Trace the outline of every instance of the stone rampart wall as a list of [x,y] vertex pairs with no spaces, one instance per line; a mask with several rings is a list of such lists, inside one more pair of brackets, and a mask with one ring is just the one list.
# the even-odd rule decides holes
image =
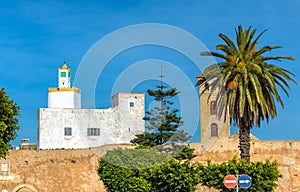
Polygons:
[[[10,169],[11,175],[8,177],[0,177],[0,190],[6,189],[10,192],[18,192],[23,186],[32,191],[45,192],[99,192],[105,191],[104,187],[97,174],[96,170],[98,166],[98,158],[104,154],[106,150],[118,147],[133,147],[129,145],[108,145],[98,148],[84,149],[62,150],[12,150],[7,158],[10,162]],[[300,191],[300,141],[253,141],[251,144],[251,160],[255,161],[264,160],[271,158],[278,161],[280,165],[280,170],[283,177],[279,182],[279,186],[276,191],[279,192],[293,192]],[[194,161],[204,163],[209,159],[217,163],[233,158],[235,156],[239,157],[238,144],[236,141],[222,140],[217,140],[208,148],[200,143],[191,143],[190,146],[196,149],[197,156]],[[213,190],[198,186],[198,192],[205,191],[211,191]]]

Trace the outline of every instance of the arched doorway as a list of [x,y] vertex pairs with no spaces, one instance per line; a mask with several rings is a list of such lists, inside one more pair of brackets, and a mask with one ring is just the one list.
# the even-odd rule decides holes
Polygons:
[[28,188],[24,187],[16,191],[19,192],[34,192],[34,191]]
[[22,184],[17,186],[11,191],[14,192],[37,192],[37,191],[32,185],[26,184]]

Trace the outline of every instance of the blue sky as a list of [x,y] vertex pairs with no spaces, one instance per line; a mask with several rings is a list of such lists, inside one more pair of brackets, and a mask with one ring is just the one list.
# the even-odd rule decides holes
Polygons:
[[[146,1],[136,0],[129,1],[115,0],[101,1],[0,1],[0,87],[6,88],[7,93],[21,108],[20,127],[19,136],[11,145],[19,145],[21,138],[29,138],[32,142],[36,142],[37,108],[47,107],[47,87],[57,87],[57,69],[66,61],[72,69],[73,77],[88,50],[99,40],[119,29],[137,24],[150,23],[164,24],[182,29],[196,37],[210,50],[214,50],[215,45],[222,42],[218,36],[219,31],[234,39],[234,28],[241,24],[245,27],[251,26],[260,30],[269,29],[260,39],[260,45],[282,45],[284,48],[271,53],[275,55],[289,55],[294,57],[297,61],[277,63],[281,66],[295,73],[297,82],[299,82],[300,69],[298,63],[300,59],[298,48],[300,29],[300,2],[296,0],[281,1],[277,0],[269,1],[261,1],[257,0],[247,1],[232,0],[222,1],[213,0],[209,1],[195,0],[180,1],[170,0],[160,1],[150,0]],[[195,84],[195,77],[201,72],[188,58],[173,50],[163,46],[147,46],[138,46],[124,51],[114,57],[106,66],[98,80],[95,92],[95,103],[98,108],[106,108],[110,106],[110,98],[114,83],[123,71],[136,62],[149,59],[165,61],[176,66]],[[261,128],[253,128],[252,133],[261,139],[272,140],[291,140],[300,139],[299,127],[300,121],[300,106],[299,87],[291,84],[290,97],[282,96],[285,103],[285,109],[278,108],[278,117],[267,124],[263,124]],[[134,87],[134,91],[144,91],[148,88],[154,88],[155,83],[146,80]],[[193,141],[199,140],[199,132],[195,131]],[[82,93],[83,98],[90,93]],[[160,69],[153,69],[159,74]],[[233,127],[232,132],[238,130]]]

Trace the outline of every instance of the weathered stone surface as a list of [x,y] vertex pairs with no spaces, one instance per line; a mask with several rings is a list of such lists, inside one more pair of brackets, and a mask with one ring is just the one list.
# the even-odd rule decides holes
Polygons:
[[79,149],[77,150],[42,150],[36,151],[30,150],[21,150],[11,151],[7,159],[9,159],[11,163],[11,173],[12,173],[20,178],[12,181],[1,181],[0,183],[1,189],[6,189],[10,192],[19,190],[25,185],[33,187],[36,191],[41,192],[76,191],[80,192],[87,191],[104,191],[102,183],[99,180],[96,170],[98,163],[98,157],[88,149]]
[[[105,190],[102,182],[100,181],[96,171],[98,164],[99,156],[104,155],[106,150],[117,147],[128,148],[133,147],[130,145],[108,145],[97,148],[86,149],[54,150],[12,150],[7,158],[10,162],[10,171],[12,176],[14,176],[14,180],[0,180],[0,190],[6,189],[10,192],[16,192],[21,189],[28,189],[28,191],[49,192],[57,192],[61,191],[68,192],[104,192]],[[300,155],[300,141],[253,141],[251,144],[251,161],[263,161],[270,158],[279,162],[280,166],[280,171],[283,176],[280,180],[276,192],[293,192],[300,191]],[[209,159],[217,163],[231,159],[235,156],[239,157],[238,145],[237,141],[233,141],[229,140],[215,140],[210,148],[205,151],[201,150],[203,144],[199,143],[191,143],[190,146],[196,149],[197,156],[192,160],[196,162],[204,163]],[[197,192],[214,192],[215,190],[200,186],[197,186]]]
[[[251,161],[264,161],[271,158],[271,160],[276,160],[280,165],[279,169],[283,177],[278,181],[278,188],[274,191],[281,192],[300,191],[300,177],[299,179],[300,171],[300,141],[273,141],[251,140]],[[211,147],[205,151],[200,150],[204,148],[202,143],[191,143],[190,146],[196,149],[197,156],[192,160],[196,162],[205,163],[209,158],[212,162],[219,163],[232,159],[234,156],[239,157],[238,142],[237,140],[225,139],[216,139]],[[201,187],[199,185],[199,191],[202,191]]]

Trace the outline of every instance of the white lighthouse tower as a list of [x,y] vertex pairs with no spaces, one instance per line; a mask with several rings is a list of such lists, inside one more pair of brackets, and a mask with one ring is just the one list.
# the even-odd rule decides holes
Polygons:
[[64,62],[63,66],[58,69],[58,88],[48,88],[48,108],[81,108],[81,95],[80,90],[79,88],[71,87],[71,70],[66,64],[66,62]]
[[58,87],[61,88],[70,88],[71,86],[70,82],[71,74],[70,75],[71,70],[66,64],[66,62],[64,62],[63,66],[58,69]]

